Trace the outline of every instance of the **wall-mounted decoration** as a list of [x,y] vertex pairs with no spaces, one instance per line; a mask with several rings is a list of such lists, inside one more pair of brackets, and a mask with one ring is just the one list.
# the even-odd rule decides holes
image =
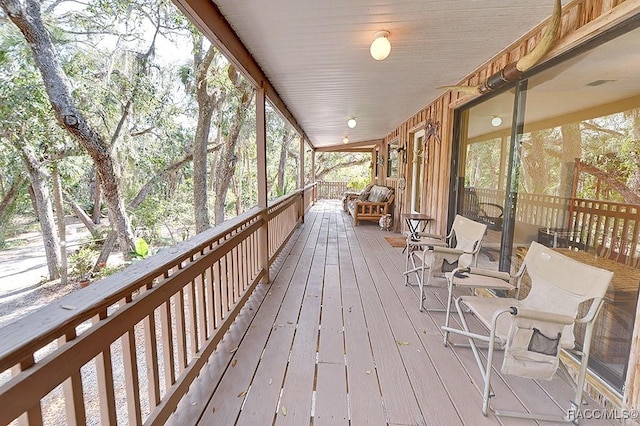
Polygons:
[[393,178],[398,177],[398,160],[399,154],[398,156],[399,141],[396,139],[390,143],[387,147],[387,178]]

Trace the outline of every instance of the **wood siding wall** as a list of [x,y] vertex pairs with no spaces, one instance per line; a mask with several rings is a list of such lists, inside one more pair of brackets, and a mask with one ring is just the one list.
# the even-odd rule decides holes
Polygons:
[[[394,140],[408,151],[412,134],[424,128],[427,120],[440,125],[440,143],[433,139],[428,140],[424,158],[425,181],[422,186],[422,198],[428,204],[422,208],[422,213],[430,214],[435,220],[431,222],[429,231],[442,234],[446,232],[449,196],[450,168],[453,143],[453,125],[454,109],[467,103],[476,97],[458,93],[446,92],[388,134],[383,143],[382,152],[386,152],[386,145]],[[544,61],[551,59],[593,38],[630,17],[640,13],[640,0],[577,0],[564,7],[559,40]],[[516,61],[532,49],[546,28],[546,23],[543,23],[506,48],[458,83],[462,85],[477,85],[509,63]],[[636,318],[628,371],[622,404],[625,408],[640,409],[640,314],[636,313]],[[398,218],[410,209],[411,179],[409,167],[410,162],[400,164],[399,178],[406,178],[406,189],[398,189],[398,178],[380,178],[388,186],[396,188],[396,202],[394,206],[394,217]],[[400,220],[396,220],[396,231],[406,225]],[[386,171],[380,176],[386,176]]]
[[[428,202],[421,213],[431,214],[435,219],[430,225],[430,232],[446,233],[449,193],[449,186],[453,128],[453,110],[476,98],[459,93],[445,92],[390,133],[384,139],[382,152],[386,152],[386,145],[392,141],[398,140],[399,146],[408,149],[412,134],[424,128],[427,120],[440,125],[440,143],[433,138],[429,139],[424,158],[425,181],[422,186],[423,190],[422,199]],[[550,59],[594,37],[632,15],[640,12],[640,0],[577,0],[564,7],[559,42],[545,59]],[[546,28],[546,22],[533,29],[520,39],[506,48],[458,83],[464,85],[476,85],[508,64],[519,59],[533,48]],[[396,203],[394,203],[394,217],[399,218],[410,209],[410,171],[407,164],[400,163],[399,178],[406,178],[406,189],[398,189],[398,178],[380,178],[381,183],[396,189]],[[397,231],[403,225],[402,221],[397,220]],[[385,169],[381,175],[386,176]]]

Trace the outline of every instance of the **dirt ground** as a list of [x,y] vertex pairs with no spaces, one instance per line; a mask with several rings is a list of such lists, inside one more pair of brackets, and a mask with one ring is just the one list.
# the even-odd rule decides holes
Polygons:
[[[46,305],[78,288],[78,284],[74,282],[62,286],[59,280],[53,281],[47,281],[48,272],[43,242],[39,232],[35,231],[21,234],[6,240],[7,244],[12,248],[0,250],[0,327],[16,320]],[[69,255],[78,249],[79,245],[90,238],[90,232],[75,218],[68,218],[66,226],[67,234],[67,251]]]

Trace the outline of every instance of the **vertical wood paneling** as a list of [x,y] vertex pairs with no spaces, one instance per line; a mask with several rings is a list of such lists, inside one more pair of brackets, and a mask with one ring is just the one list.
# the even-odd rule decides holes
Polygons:
[[[428,119],[441,124],[441,146],[430,146],[428,159],[425,164],[425,187],[430,191],[424,194],[432,203],[424,210],[435,217],[433,232],[445,232],[449,191],[450,164],[452,145],[452,120],[453,114],[452,105],[460,106],[465,95],[458,93],[454,94],[447,92],[432,102],[388,134],[383,143],[383,148],[400,135],[403,146],[408,146],[409,130],[418,123]],[[536,44],[546,27],[545,23],[526,34],[518,41],[507,47],[493,58],[463,79],[459,84],[477,85],[485,81],[487,77],[502,69],[506,64],[517,60],[530,51]],[[561,38],[571,33],[611,11],[615,7],[622,4],[624,0],[579,0],[564,6],[561,27]],[[408,205],[410,190],[398,191],[394,210],[396,221]],[[409,172],[407,163],[400,175],[407,177]]]

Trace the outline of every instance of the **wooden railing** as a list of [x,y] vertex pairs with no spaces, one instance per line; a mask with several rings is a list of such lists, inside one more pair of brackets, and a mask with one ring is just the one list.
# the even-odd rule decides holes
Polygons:
[[342,199],[343,195],[345,191],[349,190],[348,186],[348,182],[322,181],[317,182],[317,195],[318,199]]
[[268,229],[268,258],[271,263],[303,218],[303,214],[313,199],[314,185],[270,203],[267,209],[256,208],[217,227],[161,252],[150,258],[133,264],[125,270],[71,294],[34,313],[0,329],[0,424],[7,424],[18,418],[22,424],[38,425],[43,423],[64,424],[100,423],[105,424],[163,424],[174,410],[259,282],[267,275],[261,261],[266,255],[261,253],[260,234],[266,225]]
[[[542,228],[559,228],[567,230],[570,238],[584,247],[596,250],[599,255],[631,266],[640,267],[640,205],[582,199],[577,198],[573,199],[547,195],[519,193],[517,201],[516,221],[526,224],[538,226]],[[480,203],[492,203],[502,205],[504,201],[504,192],[476,187],[475,191]]]

